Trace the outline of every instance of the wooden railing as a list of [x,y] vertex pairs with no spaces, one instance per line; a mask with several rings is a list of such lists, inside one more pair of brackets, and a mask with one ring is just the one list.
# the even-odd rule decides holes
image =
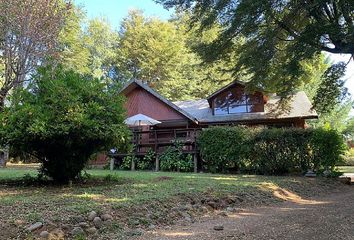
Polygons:
[[196,140],[198,133],[201,129],[192,128],[187,129],[166,129],[160,130],[138,131],[133,131],[133,136],[132,143],[134,144],[136,153],[141,153],[142,154],[146,152],[151,149],[158,153],[163,151],[167,146],[173,145],[175,141],[180,142],[183,147],[183,151],[188,152],[196,152]]

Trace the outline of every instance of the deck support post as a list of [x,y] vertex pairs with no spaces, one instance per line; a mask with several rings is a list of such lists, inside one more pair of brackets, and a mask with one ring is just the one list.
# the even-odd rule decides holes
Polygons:
[[194,160],[194,173],[197,173],[198,171],[198,161],[196,152],[193,156]]
[[112,156],[112,158],[110,158],[110,171],[113,171],[114,170],[114,166],[115,160]]
[[155,166],[155,171],[158,172],[159,170],[160,161],[159,163],[159,157],[156,153]]
[[9,149],[7,148],[3,148],[5,149],[0,149],[0,168],[5,168],[6,166],[7,161],[8,163],[9,157]]
[[131,164],[131,171],[135,171],[135,159],[133,156]]

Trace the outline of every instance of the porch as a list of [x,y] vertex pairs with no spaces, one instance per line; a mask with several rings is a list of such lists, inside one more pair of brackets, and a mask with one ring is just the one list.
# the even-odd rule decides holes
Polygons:
[[173,146],[175,142],[179,142],[182,146],[183,152],[188,153],[196,153],[197,151],[196,141],[197,135],[200,129],[193,128],[191,129],[165,129],[151,130],[139,131],[133,130],[133,138],[132,142],[135,147],[135,153],[138,155],[145,155],[150,148],[157,154],[161,153],[169,146]]
[[[159,156],[170,146],[174,146],[177,141],[181,146],[183,154],[184,153],[193,155],[194,161],[194,171],[197,172],[198,168],[198,162],[197,158],[198,150],[196,141],[198,134],[201,130],[201,128],[197,128],[163,129],[146,129],[139,127],[141,128],[131,128],[132,132],[132,142],[134,149],[132,153],[119,153],[109,154],[112,158],[110,166],[111,170],[114,168],[115,162],[118,158],[122,158],[126,156],[132,155],[137,156],[142,156],[146,155],[149,151],[153,150],[156,155],[155,166],[155,170],[159,171],[160,162],[159,161]],[[131,170],[135,170],[135,164],[136,163],[132,162]]]

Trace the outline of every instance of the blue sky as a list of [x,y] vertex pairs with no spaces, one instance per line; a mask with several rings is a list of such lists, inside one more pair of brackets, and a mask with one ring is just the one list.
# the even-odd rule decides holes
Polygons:
[[83,6],[86,11],[89,18],[100,17],[105,17],[112,25],[116,29],[118,29],[120,22],[123,18],[127,16],[129,10],[136,9],[143,10],[146,16],[154,16],[158,17],[162,19],[168,19],[172,12],[165,9],[160,5],[151,0],[75,0],[75,3]]
[[[129,10],[135,9],[139,9],[143,10],[146,16],[154,16],[158,17],[162,19],[168,19],[172,13],[172,11],[168,11],[158,4],[151,0],[74,0],[76,4],[82,5],[86,11],[89,18],[100,17],[105,17],[112,25],[116,29],[118,29],[122,19],[127,16]],[[348,88],[350,93],[354,96],[354,61],[352,60],[348,66],[346,78],[347,80],[346,85]],[[343,61],[347,62],[350,56],[346,55],[330,54],[332,60],[336,62]]]

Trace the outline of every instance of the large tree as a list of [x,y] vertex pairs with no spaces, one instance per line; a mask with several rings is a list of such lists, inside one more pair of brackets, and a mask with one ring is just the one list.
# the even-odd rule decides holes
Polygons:
[[0,64],[3,65],[3,71],[0,80],[0,112],[3,107],[5,99],[12,89],[22,85],[30,73],[34,71],[36,67],[42,64],[50,57],[54,57],[58,50],[58,36],[64,24],[66,16],[71,7],[70,3],[66,3],[60,0],[0,0]]
[[142,13],[138,11],[132,11],[124,20],[121,25],[120,34],[120,40],[117,57],[117,70],[122,74],[124,79],[136,78],[146,82],[152,87],[156,89],[163,95],[169,99],[174,100],[180,100],[205,97],[209,94],[228,82],[232,81],[232,77],[229,71],[229,59],[224,59],[207,65],[203,64],[201,59],[193,50],[194,46],[201,42],[208,42],[215,38],[219,29],[215,26],[207,32],[201,35],[194,30],[189,28],[189,18],[187,15],[179,14],[169,21],[165,21],[155,18],[150,18],[144,17]]
[[41,172],[60,183],[65,183],[78,177],[79,174],[92,154],[113,148],[124,147],[129,135],[126,126],[123,122],[125,118],[124,99],[117,94],[117,89],[104,83],[98,79],[76,73],[72,71],[65,71],[60,67],[53,69],[48,67],[39,70],[31,83],[25,89],[17,88],[11,98],[11,106],[5,107],[0,116],[1,123],[0,130],[0,144],[8,145],[19,152],[33,155],[42,163]]
[[66,69],[72,69],[81,74],[88,74],[104,80],[109,80],[117,78],[115,69],[116,55],[118,44],[118,33],[116,33],[105,19],[99,18],[88,20],[83,10],[75,6],[67,18],[66,23],[60,34],[59,43],[62,50],[60,54],[62,63]]
[[327,126],[340,132],[342,132],[346,129],[350,116],[350,112],[353,106],[354,102],[351,97],[346,94],[347,90],[343,85],[344,81],[335,81],[330,84],[325,83],[333,78],[323,77],[329,72],[331,64],[330,59],[323,54],[321,54],[310,60],[304,61],[301,63],[304,73],[301,77],[302,86],[298,89],[305,91],[310,100],[315,101],[315,98],[319,98],[318,90],[328,86],[333,86],[324,90],[327,92],[332,92],[333,95],[341,96],[329,103],[326,97],[329,95],[324,95],[321,101],[316,105],[316,109],[319,116],[318,120],[311,120],[307,122],[314,127],[323,127]]
[[122,22],[120,30],[120,42],[118,52],[118,65],[121,72],[125,75],[127,79],[134,78],[141,80],[158,89],[163,93],[163,86],[170,79],[175,79],[180,77],[180,65],[184,63],[184,58],[188,53],[184,43],[183,37],[177,30],[173,24],[162,21],[156,18],[145,18],[142,12],[138,11],[131,11],[128,16]]
[[[304,72],[300,62],[313,58],[322,51],[333,53],[354,54],[354,1],[350,0],[265,0],[155,0],[167,7],[177,7],[192,12],[192,22],[196,23],[200,22],[201,30],[207,29],[216,22],[223,26],[223,30],[215,41],[199,48],[200,52],[205,61],[215,61],[234,48],[234,43],[239,41],[240,37],[244,37],[245,41],[238,52],[240,60],[234,62],[234,72],[242,70],[251,75],[251,86],[265,87],[268,91],[276,91],[284,96],[301,85],[300,77]],[[338,71],[346,68],[336,65],[328,72],[332,71],[339,76]]]

